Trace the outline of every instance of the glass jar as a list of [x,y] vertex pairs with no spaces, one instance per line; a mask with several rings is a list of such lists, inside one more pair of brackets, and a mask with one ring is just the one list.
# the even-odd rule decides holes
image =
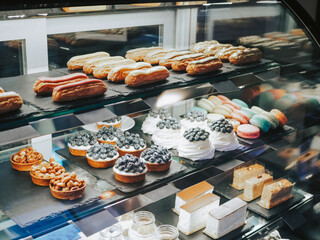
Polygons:
[[124,240],[122,233],[122,227],[118,224],[116,224],[106,229],[101,231],[100,234],[100,239],[109,240]]
[[150,212],[146,211],[140,211],[133,214],[133,222],[129,230],[129,238],[133,240],[155,240],[156,230],[155,219],[154,215]]
[[156,239],[159,240],[178,240],[179,234],[179,232],[177,228],[171,225],[159,225],[156,231]]

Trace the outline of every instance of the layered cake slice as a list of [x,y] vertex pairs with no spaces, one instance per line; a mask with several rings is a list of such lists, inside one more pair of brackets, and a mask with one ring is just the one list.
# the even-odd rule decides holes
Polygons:
[[246,201],[250,201],[257,198],[261,196],[263,188],[265,185],[273,182],[273,178],[270,174],[264,173],[262,174],[260,174],[255,177],[250,178],[245,181],[244,188],[244,198],[242,198]]
[[215,239],[225,235],[230,232],[240,227],[245,224],[246,216],[247,203],[238,198],[234,198],[218,207],[211,210],[207,218],[206,227],[204,233]]
[[175,213],[180,214],[180,207],[190,201],[203,195],[208,193],[212,193],[214,188],[212,185],[205,181],[199,183],[189,187],[176,194],[175,206],[173,210]]
[[252,177],[256,177],[256,176],[265,172],[265,167],[257,163],[250,166],[241,167],[237,169],[234,170],[234,173],[232,186],[237,189],[240,190],[241,190],[244,188],[244,184],[246,180]]
[[200,197],[192,200],[185,204],[181,206],[178,225],[177,227],[183,234],[189,235],[205,227],[206,225],[206,220],[209,212],[214,208],[219,206],[220,197],[211,193],[208,193]]
[[292,192],[293,184],[289,181],[286,179],[279,179],[268,185],[264,186],[262,193],[261,200],[257,203],[261,206],[267,209],[273,208],[274,207],[286,201],[291,198],[292,198]]

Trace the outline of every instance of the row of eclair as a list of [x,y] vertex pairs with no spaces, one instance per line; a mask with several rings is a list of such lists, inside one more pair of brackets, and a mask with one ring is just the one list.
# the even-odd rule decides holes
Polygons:
[[23,99],[20,96],[20,95],[14,92],[5,92],[0,86],[0,114],[1,114],[14,111],[19,109],[21,108],[23,103]]

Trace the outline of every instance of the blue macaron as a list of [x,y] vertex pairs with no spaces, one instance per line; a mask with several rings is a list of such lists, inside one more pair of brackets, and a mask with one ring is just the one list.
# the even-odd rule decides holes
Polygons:
[[239,99],[232,99],[231,101],[238,105],[238,106],[243,107],[249,108],[249,106],[243,101]]
[[268,112],[264,112],[266,113],[262,113],[261,116],[265,118],[270,124],[270,126],[272,129],[276,129],[279,125],[279,122],[277,118],[272,114]]
[[246,107],[241,107],[241,111],[243,112],[251,119],[255,114],[253,111]]
[[191,111],[195,111],[202,112],[206,114],[209,112],[205,109],[200,107],[192,107],[189,109],[189,113]]
[[259,115],[254,115],[250,120],[250,124],[251,124],[258,127],[261,131],[266,132],[269,130],[271,125],[263,116]]

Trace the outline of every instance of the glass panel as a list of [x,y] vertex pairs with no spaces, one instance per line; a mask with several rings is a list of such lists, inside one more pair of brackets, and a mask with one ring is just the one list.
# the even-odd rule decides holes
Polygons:
[[64,68],[66,63],[72,56],[101,51],[106,51],[112,56],[125,56],[126,51],[134,48],[158,46],[162,44],[162,25],[155,25],[153,26],[147,26],[124,28],[109,29],[93,31],[80,32],[48,35],[48,43],[49,65],[49,69]]
[[11,41],[4,41],[0,42],[0,54],[1,58],[0,65],[0,77],[6,77],[22,75],[23,73],[24,65],[23,58],[24,44],[24,40],[15,40]]

